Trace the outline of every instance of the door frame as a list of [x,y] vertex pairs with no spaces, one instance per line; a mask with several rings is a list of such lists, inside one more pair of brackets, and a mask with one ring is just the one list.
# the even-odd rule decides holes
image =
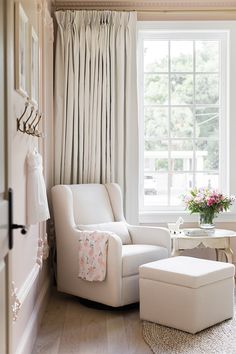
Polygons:
[[[3,0],[4,7],[4,11],[5,43],[5,81],[5,129],[5,151],[6,165],[5,182],[5,186],[6,194],[12,183],[12,151],[11,142],[13,122],[13,104],[12,106],[13,98],[12,99],[13,92],[12,87],[14,87],[14,15],[14,0]],[[7,354],[12,354],[12,329],[13,323],[12,300],[12,251],[9,251],[6,257],[6,265],[7,287]]]

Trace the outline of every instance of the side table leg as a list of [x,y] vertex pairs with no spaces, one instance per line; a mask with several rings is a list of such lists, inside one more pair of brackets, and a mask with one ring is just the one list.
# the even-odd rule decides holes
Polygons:
[[181,255],[181,251],[174,249],[173,248],[171,255],[173,257],[180,256]]
[[219,261],[219,251],[216,247],[215,249],[216,255],[216,261]]
[[233,252],[231,248],[226,248],[228,249],[223,250],[224,254],[225,254],[227,263],[233,263]]

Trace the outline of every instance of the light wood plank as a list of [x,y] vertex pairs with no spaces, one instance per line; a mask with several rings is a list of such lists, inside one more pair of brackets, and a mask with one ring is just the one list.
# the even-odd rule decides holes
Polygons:
[[136,309],[128,312],[127,312],[124,318],[125,322],[125,329],[128,340],[129,338],[128,344],[129,342],[129,354],[147,354],[152,353],[152,352],[148,345],[144,342],[142,334],[142,322],[139,317],[139,308]]
[[122,353],[129,354],[149,354],[151,351],[142,338],[142,326],[139,317],[139,307],[122,310],[100,310],[84,306],[79,302],[78,298],[71,296],[59,293],[54,289],[44,316],[38,337],[32,354],[74,354],[118,354]]
[[53,289],[52,293],[41,324],[40,331],[33,350],[32,354],[40,354],[38,353],[47,354],[58,354],[61,339],[64,326],[66,310],[68,306],[69,302],[68,298],[64,295],[59,293]]
[[106,317],[106,312],[101,310],[92,309],[80,304],[79,300],[75,297],[70,299],[67,310],[64,327],[61,339],[59,350],[58,354],[70,354],[74,353],[79,354],[99,354],[107,352],[107,340]]
[[107,314],[107,321],[106,323],[107,327],[108,349],[108,353],[128,353],[129,351],[128,340],[126,335],[125,328],[124,314],[118,312],[114,312],[108,311]]

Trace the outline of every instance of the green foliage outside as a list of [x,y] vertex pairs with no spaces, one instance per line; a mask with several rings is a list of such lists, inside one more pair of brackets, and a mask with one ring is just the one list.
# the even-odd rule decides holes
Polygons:
[[[196,53],[195,62],[196,74],[194,88],[193,65],[194,62],[192,52],[193,41],[189,41],[187,44],[190,48],[187,54],[180,51],[176,56],[172,49],[170,84],[169,89],[168,60],[168,56],[164,55],[156,58],[152,51],[156,42],[147,42],[144,54],[145,73],[144,76],[144,93],[145,139],[145,147],[146,151],[167,151],[170,139],[187,138],[181,143],[176,142],[175,149],[185,151],[192,148],[194,142],[196,151],[206,151],[207,155],[204,159],[204,170],[218,170],[219,166],[219,145],[218,141],[219,127],[219,110],[218,106],[219,102],[218,61],[218,41],[195,41],[195,48]],[[155,167],[156,171],[164,171],[168,170],[168,160],[164,159],[155,161]],[[183,164],[180,159],[174,162],[173,170],[181,171]],[[173,48],[178,49],[178,44],[176,40],[173,44]],[[164,106],[170,104],[175,106],[170,109]],[[195,110],[193,105],[194,101],[197,105]],[[184,108],[177,105],[186,105]],[[170,113],[170,122],[168,118]]]

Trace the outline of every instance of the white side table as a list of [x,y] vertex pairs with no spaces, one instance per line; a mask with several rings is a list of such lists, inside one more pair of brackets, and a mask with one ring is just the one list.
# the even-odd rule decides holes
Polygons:
[[182,229],[180,234],[172,235],[172,256],[176,256],[181,255],[182,251],[189,249],[200,248],[210,248],[215,249],[216,253],[216,260],[219,261],[219,253],[221,252],[225,255],[227,263],[232,263],[233,259],[233,252],[231,248],[231,238],[236,236],[236,232],[231,230],[215,229],[214,232],[211,231],[206,234],[208,235],[200,236],[186,236]]

